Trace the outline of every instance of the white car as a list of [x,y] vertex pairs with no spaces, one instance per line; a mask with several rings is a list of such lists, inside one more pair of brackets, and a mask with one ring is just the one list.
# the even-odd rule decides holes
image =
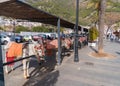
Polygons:
[[6,43],[10,42],[10,38],[6,35],[4,34],[0,34],[1,44],[8,44]]
[[25,35],[23,38],[24,41],[29,41],[29,43],[32,39],[32,36],[30,35]]

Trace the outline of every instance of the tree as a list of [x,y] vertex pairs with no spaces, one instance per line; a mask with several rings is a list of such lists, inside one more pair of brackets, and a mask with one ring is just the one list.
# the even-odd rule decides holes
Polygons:
[[96,8],[94,12],[96,11],[97,13],[98,19],[96,16],[96,22],[98,22],[99,33],[98,42],[98,53],[100,53],[100,54],[104,52],[103,47],[103,42],[104,28],[104,22],[105,16],[105,12],[106,8],[105,10],[106,6],[106,0],[91,0],[91,3],[95,3],[90,6],[94,7],[93,6]]
[[[109,26],[107,27],[112,27],[110,26],[116,22],[120,21],[120,16],[119,18],[120,14],[119,16],[120,11],[119,7],[120,9],[120,2],[119,2],[115,0],[107,0],[106,3],[107,6],[106,7],[105,16],[106,14],[105,19],[105,23]],[[88,3],[86,6],[88,7],[86,7],[90,12],[87,11],[88,13],[86,17],[85,16],[85,20],[87,20],[88,22],[88,20],[92,22],[90,23],[93,23],[97,21],[98,21],[98,13],[100,0],[88,0],[90,1],[87,0],[87,4]],[[92,9],[94,10],[91,10]]]
[[28,27],[26,27],[19,25],[20,26],[16,26],[15,31],[16,33],[20,33],[22,31],[29,31]]
[[100,53],[100,54],[104,52],[103,47],[103,41],[104,27],[104,20],[105,12],[106,4],[106,0],[100,0],[99,14],[99,20],[98,24],[99,30],[99,37],[98,41],[99,39],[98,44],[98,53]]
[[106,23],[108,26],[106,33],[107,36],[108,31],[113,28],[110,28],[117,24],[119,24],[120,20],[120,13],[118,12],[109,12],[112,14],[108,15],[110,14],[106,14],[105,21],[106,19]]
[[99,8],[100,0],[90,0],[87,5],[87,10],[91,10],[90,11],[86,17],[85,16],[85,20],[89,20],[90,21],[90,25],[93,24],[97,24],[98,20],[98,12]]

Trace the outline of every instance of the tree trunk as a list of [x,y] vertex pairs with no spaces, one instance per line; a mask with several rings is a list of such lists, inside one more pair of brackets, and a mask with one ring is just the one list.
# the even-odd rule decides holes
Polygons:
[[106,5],[106,0],[100,0],[100,4],[99,13],[99,20],[98,24],[99,28],[99,36],[98,49],[98,53],[103,53],[104,52],[103,47],[103,41],[104,27],[104,18]]

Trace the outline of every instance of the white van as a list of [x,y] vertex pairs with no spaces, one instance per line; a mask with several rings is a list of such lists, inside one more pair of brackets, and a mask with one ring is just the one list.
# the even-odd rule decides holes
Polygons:
[[1,43],[0,44],[8,44],[6,43],[10,42],[10,38],[6,35],[4,34],[0,34]]

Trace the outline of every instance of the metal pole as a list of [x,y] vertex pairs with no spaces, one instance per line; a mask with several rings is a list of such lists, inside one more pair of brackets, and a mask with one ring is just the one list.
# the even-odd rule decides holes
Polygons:
[[[2,48],[1,41],[1,37],[0,40],[0,86],[4,86],[4,77],[3,66],[2,53]],[[1,31],[0,34],[1,36]]]
[[84,32],[84,28],[82,27],[81,27],[81,32],[82,36]]
[[76,0],[76,19],[75,32],[75,41],[74,48],[75,46],[74,55],[74,62],[79,62],[78,51],[78,24],[79,12],[79,0]]
[[14,40],[15,42],[15,25],[16,27],[15,23],[15,19],[13,22],[13,28]]
[[59,18],[57,23],[58,25],[58,65],[62,64],[61,63],[61,49],[60,36],[60,20]]

